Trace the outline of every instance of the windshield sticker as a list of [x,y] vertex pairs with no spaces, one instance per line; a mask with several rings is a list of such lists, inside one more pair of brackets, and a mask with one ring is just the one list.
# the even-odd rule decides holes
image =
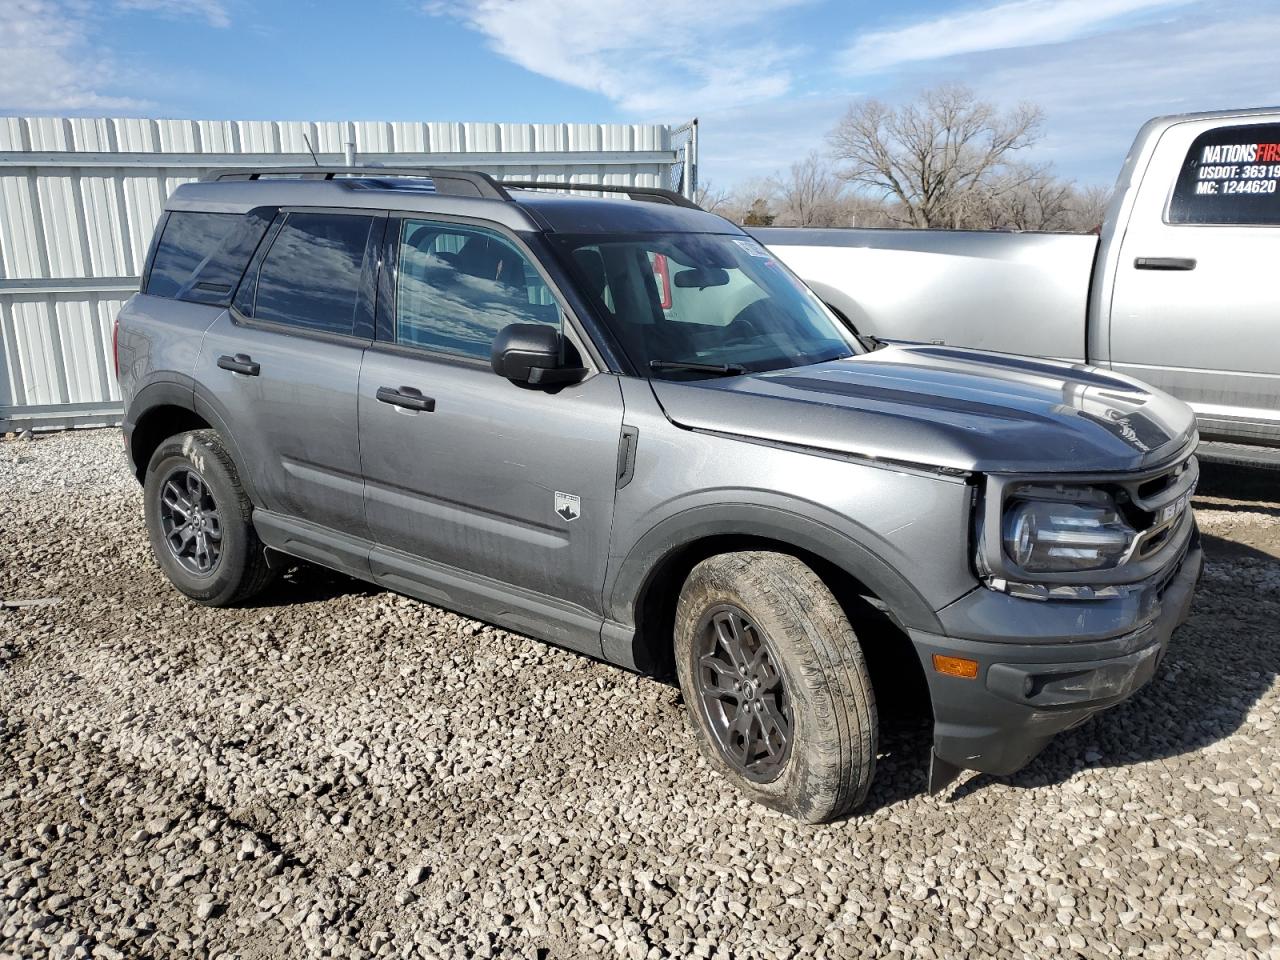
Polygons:
[[771,254],[760,244],[752,240],[736,237],[731,240],[749,255],[753,257],[768,260],[772,259]]

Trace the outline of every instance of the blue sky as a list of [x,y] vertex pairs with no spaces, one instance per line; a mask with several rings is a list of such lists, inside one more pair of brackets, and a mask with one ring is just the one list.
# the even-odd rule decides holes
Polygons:
[[902,0],[893,4],[823,0],[428,0],[354,4],[263,0],[0,0],[0,114],[93,114],[222,119],[330,119],[681,122],[697,114],[701,121],[702,176],[723,187],[782,169],[812,149],[823,149],[825,135],[854,98],[873,95],[894,102],[943,80],[960,80],[995,102],[1035,101],[1046,110],[1046,136],[1028,159],[1052,162],[1059,173],[1086,183],[1110,183],[1138,126],[1153,114],[1280,103],[1280,0]]

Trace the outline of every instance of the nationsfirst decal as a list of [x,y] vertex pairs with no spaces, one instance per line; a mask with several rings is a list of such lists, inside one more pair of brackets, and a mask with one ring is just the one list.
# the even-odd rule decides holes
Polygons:
[[1219,197],[1275,195],[1280,184],[1280,142],[1262,141],[1203,145],[1197,157],[1194,153],[1189,160],[1189,175],[1194,178],[1194,185],[1183,179],[1183,189],[1191,191],[1198,197]]
[[1280,143],[1241,143],[1233,144],[1206,145],[1203,149],[1200,164],[1266,163],[1280,162]]

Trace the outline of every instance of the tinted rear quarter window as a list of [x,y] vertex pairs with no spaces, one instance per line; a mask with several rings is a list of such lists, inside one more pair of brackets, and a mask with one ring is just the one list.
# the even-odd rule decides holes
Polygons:
[[[173,211],[168,216],[149,271],[146,294],[174,299],[194,288],[191,282],[197,273],[229,239],[243,218],[237,214]],[[231,289],[225,289],[222,294],[229,295]]]
[[336,334],[352,334],[359,301],[361,276],[367,243],[374,218],[369,216],[321,213],[289,213],[260,266],[250,314],[253,318]]
[[1252,124],[1215,128],[1199,135],[1189,149],[1175,185],[1168,215],[1170,224],[1237,225],[1280,225],[1280,124]]

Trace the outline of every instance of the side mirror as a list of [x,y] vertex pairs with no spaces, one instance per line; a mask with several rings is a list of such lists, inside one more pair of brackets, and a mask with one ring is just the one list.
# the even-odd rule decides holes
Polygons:
[[491,367],[498,375],[513,382],[540,386],[579,382],[586,374],[586,369],[580,366],[565,364],[565,354],[571,351],[558,329],[550,325],[517,323],[506,326],[498,332],[491,349]]

